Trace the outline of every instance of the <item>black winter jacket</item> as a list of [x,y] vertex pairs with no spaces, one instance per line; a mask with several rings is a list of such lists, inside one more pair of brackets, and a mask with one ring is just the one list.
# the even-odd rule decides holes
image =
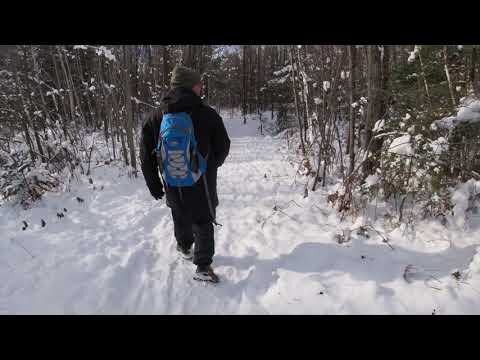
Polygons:
[[214,109],[204,103],[192,90],[180,87],[172,89],[165,94],[161,101],[160,108],[147,115],[142,128],[140,144],[140,152],[141,168],[147,185],[153,196],[166,192],[167,206],[171,207],[186,206],[202,212],[208,212],[208,205],[203,181],[199,181],[192,187],[181,188],[181,195],[177,187],[164,189],[160,178],[155,153],[163,113],[174,112],[186,112],[191,113],[195,136],[198,143],[198,149],[204,157],[208,156],[206,177],[211,200],[214,207],[218,206],[217,185],[217,168],[223,164],[229,152],[230,146],[230,141],[222,119]]

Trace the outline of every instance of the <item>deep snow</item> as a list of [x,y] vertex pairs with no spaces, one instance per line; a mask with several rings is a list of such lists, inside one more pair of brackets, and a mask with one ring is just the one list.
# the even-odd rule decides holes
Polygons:
[[[214,265],[221,279],[218,285],[199,283],[192,279],[194,265],[179,258],[175,250],[172,220],[164,201],[154,201],[145,187],[143,178],[130,178],[125,169],[104,166],[94,169],[91,185],[85,177],[67,193],[47,193],[35,208],[26,211],[6,205],[0,208],[0,314],[380,314],[429,314],[480,313],[480,262],[478,224],[474,217],[461,221],[456,215],[446,227],[435,221],[421,222],[413,230],[403,226],[388,233],[378,222],[374,225],[380,233],[389,237],[389,247],[374,230],[367,237],[359,235],[356,229],[368,221],[364,218],[340,222],[338,215],[327,203],[328,189],[319,189],[304,199],[301,181],[287,159],[286,141],[279,137],[259,136],[256,122],[250,120],[245,127],[239,115],[232,117],[224,113],[224,120],[232,140],[231,153],[223,167],[219,169],[219,205],[217,220],[224,225],[216,229],[216,251]],[[351,229],[351,241],[339,244],[335,237],[344,230]],[[464,208],[466,190],[462,186],[456,196]],[[459,281],[451,275],[458,270],[462,276]],[[22,232],[22,220],[28,221],[28,228]],[[64,212],[64,218],[57,218],[57,212]],[[74,199],[78,196],[86,200],[80,203]],[[45,220],[47,226],[41,227],[41,219]]]

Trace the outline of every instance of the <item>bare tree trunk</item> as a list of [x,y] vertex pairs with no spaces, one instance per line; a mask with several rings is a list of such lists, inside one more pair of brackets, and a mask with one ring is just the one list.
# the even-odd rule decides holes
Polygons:
[[20,119],[21,119],[22,127],[24,134],[25,140],[28,146],[31,159],[33,163],[36,159],[33,143],[29,131],[28,126],[28,122],[23,115],[28,115],[24,101],[23,95],[23,91],[21,87],[21,82],[19,77],[17,68],[19,63],[18,58],[18,52],[17,54],[17,63],[14,68],[15,70],[15,77],[18,90],[21,100],[22,112],[21,110],[22,115]]
[[[115,114],[115,119],[113,127],[116,133],[120,140],[122,149],[122,153],[125,163],[128,167],[129,163],[128,154],[125,141],[125,135],[122,128],[124,127],[120,126],[120,122],[121,116],[116,96],[112,92],[111,99],[113,103],[113,107]],[[110,73],[111,81],[114,82],[114,75],[116,73],[116,69],[112,70],[110,67]]]
[[204,50],[205,50],[203,45],[198,45],[198,49],[197,56],[198,58],[197,62],[197,66],[196,70],[201,74],[203,73],[205,64],[204,61]]
[[[381,85],[382,81],[381,76],[381,55],[377,45],[369,45],[367,49],[368,96],[367,115],[365,130],[365,138],[364,149],[366,152],[373,135],[372,131],[375,122],[379,120],[381,107]],[[365,162],[364,171],[367,174],[371,173],[373,166],[373,161],[369,159],[369,160]]]
[[250,115],[253,111],[252,106],[252,99],[254,95],[254,79],[253,68],[252,53],[253,45],[247,47],[248,58],[247,65],[248,69],[247,74],[247,100],[248,112]]
[[431,101],[428,83],[426,77],[425,70],[422,58],[421,51],[421,47],[418,51],[418,55],[420,64],[421,73],[425,90],[425,92],[427,100],[427,105],[430,111],[431,109]]
[[[345,57],[343,53],[342,56],[335,62],[330,65],[330,74],[328,78],[332,80],[329,90],[327,120],[328,118],[328,127],[325,140],[321,140],[324,146],[323,158],[324,162],[322,178],[322,186],[324,187],[326,184],[327,167],[333,162],[333,154],[331,149],[333,148],[333,142],[335,138],[335,131],[338,130],[336,123],[338,118],[339,111],[338,110],[338,100],[337,96],[338,92],[338,85],[340,70],[343,66],[343,64]],[[340,156],[342,177],[344,176],[343,155]],[[342,152],[341,140],[338,135],[339,147],[339,151]],[[333,57],[334,47],[330,48]]]
[[130,69],[130,45],[123,45],[124,55],[124,76],[125,84],[124,82],[125,90],[124,88],[125,96],[125,106],[126,110],[125,117],[125,127],[127,135],[127,141],[130,152],[130,157],[131,165],[135,170],[134,174],[136,177],[136,172],[137,168],[136,163],[136,151],[135,153],[133,134],[134,133],[133,126],[133,119],[131,97]]
[[476,74],[477,58],[477,54],[476,45],[472,45],[472,50],[470,62],[469,77],[470,87],[469,92],[470,92],[478,96],[479,94],[479,89],[477,85]]
[[25,139],[29,149],[30,157],[33,163],[36,159],[36,157],[33,146],[33,143],[30,136],[28,128],[28,123],[23,116],[21,118],[22,126],[24,133]]
[[70,118],[71,122],[73,122],[76,129],[77,130],[75,135],[78,135],[78,126],[75,115],[75,108],[73,94],[73,84],[70,83],[70,79],[67,73],[67,71],[63,60],[63,56],[61,52],[59,47],[57,47],[57,51],[60,63],[66,82],[69,101],[70,109]]
[[366,140],[364,146],[365,151],[372,136],[372,130],[375,123],[379,118],[380,113],[381,99],[380,93],[381,89],[381,65],[380,52],[377,45],[369,45],[367,50],[368,82],[368,104],[367,109],[366,134]]
[[[276,44],[273,48],[272,52],[271,66],[270,71],[272,75],[275,70],[276,64],[276,59],[278,55],[277,47]],[[271,105],[271,119],[275,118],[274,117],[274,100],[273,91],[272,91],[269,92]]]
[[113,158],[116,159],[116,138],[114,134],[113,127],[114,127],[112,99],[113,98],[112,94],[109,94],[106,101],[106,104],[108,108],[107,111],[108,121],[110,125],[111,131],[111,136],[112,148]]
[[247,45],[242,45],[242,113],[244,120],[244,124],[246,124],[247,100],[247,79],[246,58],[246,49]]
[[[34,136],[38,151],[41,156],[41,161],[45,163],[45,156],[42,144],[40,138],[36,119],[30,116],[30,111],[24,101],[22,94],[20,94],[25,112],[27,116],[28,121],[32,126],[34,132]],[[25,81],[26,91],[27,97],[28,95],[29,104],[33,104],[30,86],[29,86],[27,70],[25,70],[24,75]],[[26,50],[24,53],[24,57],[25,69],[27,69],[27,65],[28,62]],[[32,57],[34,56],[33,52],[33,48],[30,44],[30,52]]]
[[443,49],[444,53],[444,70],[446,75],[450,96],[451,104],[453,110],[456,106],[456,102],[452,85],[450,75],[448,64],[448,47],[445,45]]
[[[355,121],[356,109],[350,105],[349,108],[350,117],[349,136],[349,141],[348,150],[350,157],[349,175],[353,172],[354,168],[355,160]],[[350,104],[353,104],[356,98],[356,63],[357,59],[356,52],[356,46],[352,44],[349,48],[349,61],[350,83]]]
[[[83,85],[88,88],[87,94],[88,95],[84,97],[87,105],[88,111],[87,117],[86,115],[85,118],[85,124],[90,127],[95,120],[92,115],[93,114],[93,110],[90,99],[90,91],[88,87],[88,82],[89,81],[85,82],[83,71],[84,72],[81,62],[81,55],[79,54],[75,57],[77,68],[77,70],[81,80],[82,84],[87,83],[87,85]],[[78,101],[79,107],[80,105],[80,101]]]
[[170,70],[169,69],[169,54],[168,50],[167,45],[163,45],[162,49],[163,51],[163,84],[164,90],[168,88],[170,79],[169,74]]
[[382,69],[381,76],[381,84],[380,101],[381,99],[380,108],[380,117],[385,119],[388,110],[388,106],[390,98],[389,82],[390,72],[390,45],[382,45],[382,52],[381,65]]
[[256,109],[258,114],[262,113],[261,112],[260,105],[260,91],[261,81],[260,77],[261,71],[261,47],[262,46],[258,45],[257,50],[257,72],[256,91]]
[[[113,98],[112,90],[110,86],[111,80],[109,74],[109,69],[106,69],[104,80],[104,84],[108,84],[108,89],[106,90],[103,86],[104,100],[104,106],[106,107],[105,126],[105,136],[107,140],[109,136],[112,143],[112,148],[113,158],[116,159],[115,144],[115,140],[113,118],[113,111],[112,96]],[[101,61],[99,61],[99,66],[101,65]],[[103,71],[99,69],[99,73]],[[108,67],[113,66],[109,64]],[[108,140],[107,145],[108,147]]]
[[301,57],[299,48],[297,48],[297,52],[298,62],[299,66],[301,66],[302,72],[303,88],[304,102],[305,109],[304,110],[304,122],[306,125],[305,137],[307,141],[311,144],[313,143],[315,136],[316,138],[316,133],[313,125],[309,107],[309,101],[310,91],[308,83],[308,76],[306,72],[305,59]]
[[197,49],[196,45],[187,45],[185,48],[183,65],[190,68],[194,69],[198,69],[197,54]]
[[[104,101],[103,102],[104,108],[106,113],[103,117],[104,136],[108,149],[108,143],[109,135],[108,131],[110,116],[106,115],[111,111],[111,106],[109,106],[107,99],[110,88],[106,91],[105,84],[106,86],[105,80],[103,76],[102,62],[99,57],[97,60],[97,80],[101,89],[103,96]],[[100,110],[99,100],[97,98],[97,112],[101,111]]]
[[289,52],[290,56],[290,61],[292,69],[292,87],[295,103],[296,115],[298,123],[300,135],[300,140],[301,146],[302,154],[304,157],[306,153],[305,150],[303,131],[303,126],[302,121],[300,118],[297,90],[295,76],[296,78],[296,73],[294,67],[295,67],[292,47],[290,46]]
[[[54,65],[54,68],[56,76],[56,85],[59,90],[61,87],[61,80],[60,75],[55,57],[55,46],[51,46],[51,53],[52,61]],[[63,116],[61,116],[62,128],[64,133],[65,139],[69,138],[68,134],[67,133],[67,129],[66,122],[68,117],[66,108],[65,101],[61,101],[62,104]],[[58,109],[56,101],[54,101],[56,108],[57,112],[59,110]]]

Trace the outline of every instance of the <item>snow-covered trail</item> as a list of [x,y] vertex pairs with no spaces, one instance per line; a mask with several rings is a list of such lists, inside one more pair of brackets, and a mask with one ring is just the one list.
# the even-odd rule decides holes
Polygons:
[[[219,169],[219,196],[218,221],[224,225],[216,228],[216,251],[214,265],[222,283],[215,285],[196,282],[192,278],[194,265],[177,257],[170,213],[164,202],[152,200],[142,178],[130,179],[123,170],[110,167],[95,168],[92,185],[86,179],[74,186],[71,193],[50,193],[33,209],[26,211],[4,207],[0,212],[0,314],[278,314],[393,314],[468,313],[480,313],[480,275],[475,273],[466,284],[451,278],[452,271],[467,269],[476,251],[474,231],[464,234],[461,241],[451,238],[456,235],[439,228],[418,229],[416,241],[408,240],[400,230],[389,234],[394,251],[377,236],[365,238],[352,233],[352,242],[339,245],[333,235],[352,224],[340,222],[334,210],[326,203],[327,191],[321,189],[303,199],[301,188],[293,183],[295,169],[288,164],[285,140],[258,136],[255,122],[242,125],[240,119],[223,117],[232,140],[231,153],[223,167]],[[409,284],[403,278],[405,267],[411,263],[417,270]],[[449,250],[446,240],[456,240],[456,247]],[[21,230],[22,219],[30,225],[25,231]],[[60,210],[66,215],[62,219],[55,216]],[[75,201],[76,195],[84,199],[82,203]],[[48,224],[41,228],[41,218]]]

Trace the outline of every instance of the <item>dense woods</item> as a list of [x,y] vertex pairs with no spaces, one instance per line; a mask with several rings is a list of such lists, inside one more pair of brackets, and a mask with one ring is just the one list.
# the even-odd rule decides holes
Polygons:
[[[478,45],[250,45],[228,46],[198,45],[177,46],[173,45],[19,45],[2,52],[0,60],[0,137],[1,195],[4,200],[15,198],[26,206],[54,187],[66,185],[78,176],[89,174],[93,166],[106,166],[117,163],[129,166],[132,177],[138,174],[137,151],[138,131],[144,114],[155,107],[169,84],[171,69],[179,63],[200,71],[204,84],[204,100],[219,111],[241,111],[243,122],[258,121],[260,133],[284,134],[296,159],[291,162],[307,180],[302,191],[305,195],[327,184],[331,177],[343,178],[343,187],[331,196],[332,202],[341,212],[354,213],[361,209],[362,199],[381,198],[395,203],[398,219],[402,221],[408,204],[421,206],[425,214],[435,216],[442,214],[449,209],[448,187],[460,182],[480,178],[479,135],[480,106],[477,100],[480,92]],[[102,153],[103,162],[92,163],[92,152]]]

